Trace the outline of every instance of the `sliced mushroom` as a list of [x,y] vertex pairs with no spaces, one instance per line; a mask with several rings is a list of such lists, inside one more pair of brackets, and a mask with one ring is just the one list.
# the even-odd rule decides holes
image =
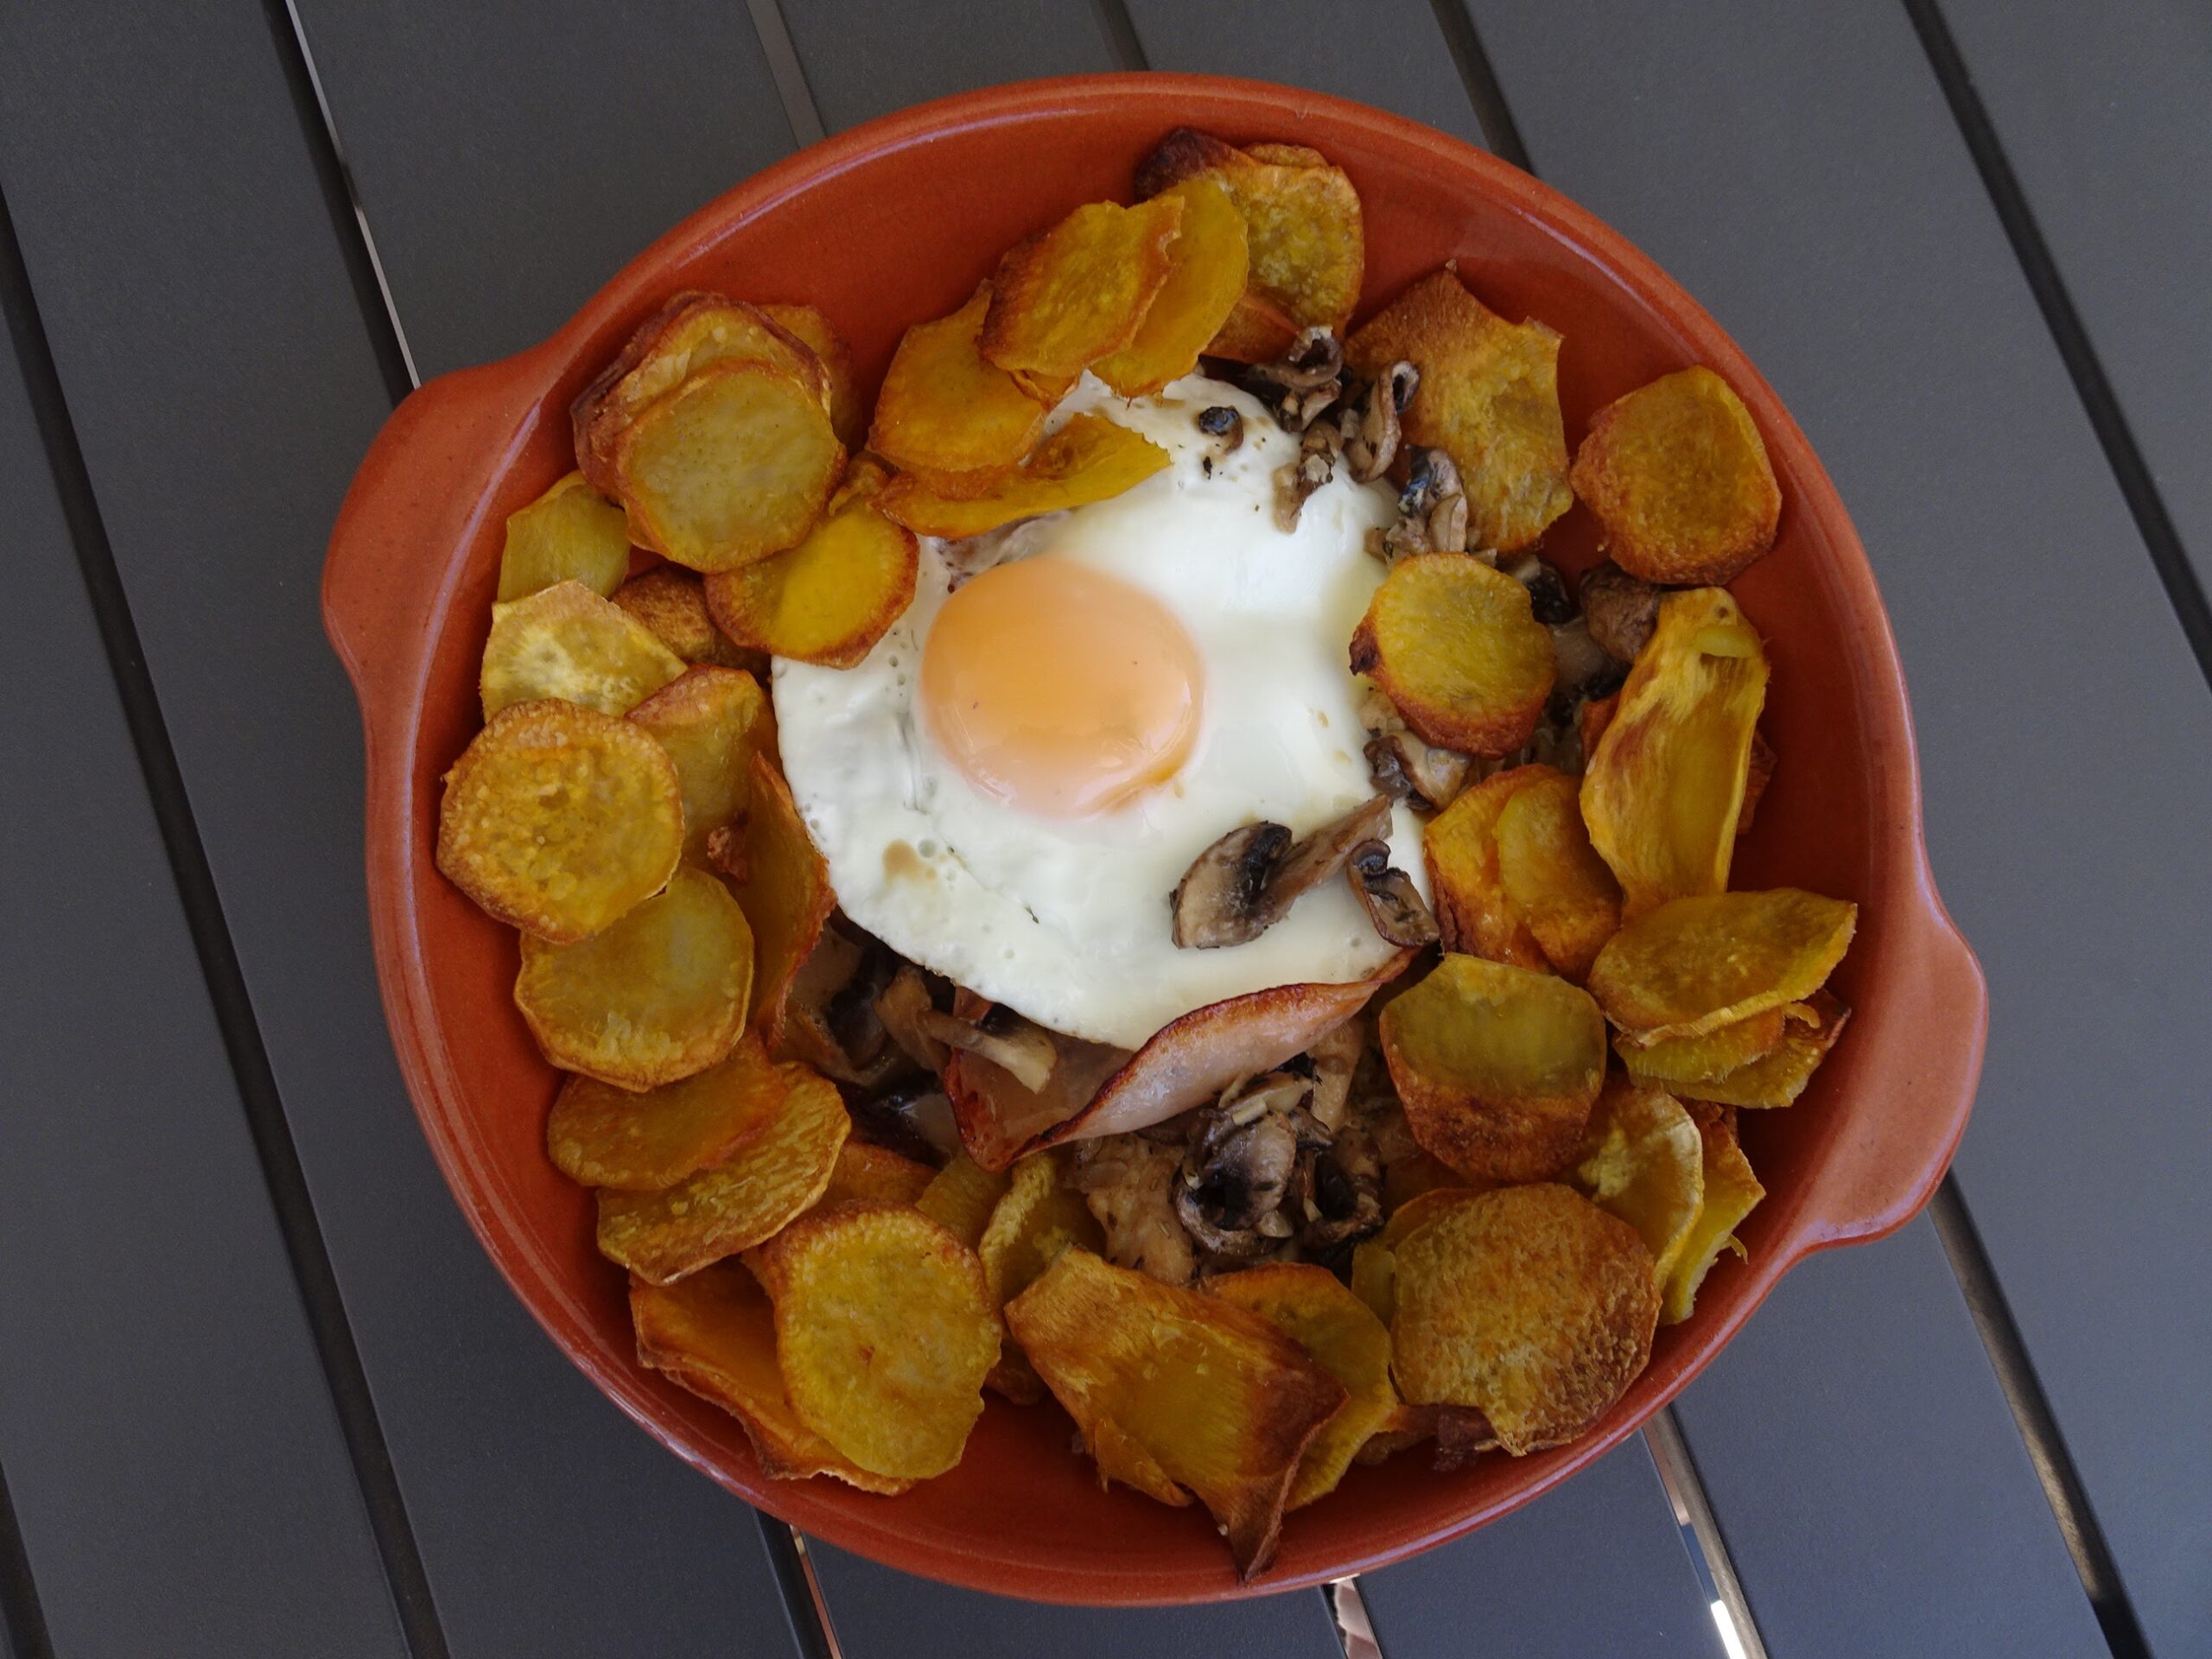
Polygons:
[[863,1090],[878,1088],[910,1066],[907,1057],[893,1045],[873,1005],[878,990],[889,976],[893,957],[876,941],[849,928],[841,917],[833,918],[795,977],[788,1000],[785,1045],[791,1053],[835,1080]]
[[1387,471],[1397,454],[1402,437],[1401,416],[1419,384],[1418,370],[1408,361],[1399,361],[1370,385],[1347,415],[1344,429],[1344,454],[1353,477],[1360,482],[1373,481]]
[[1211,405],[1200,411],[1194,419],[1198,429],[1208,436],[1223,440],[1223,454],[1232,453],[1242,445],[1243,435],[1243,417],[1237,410],[1229,405]]
[[1473,776],[1474,762],[1465,754],[1427,744],[1410,732],[1387,695],[1371,683],[1364,683],[1359,715],[1370,738],[1364,750],[1373,783],[1380,792],[1430,810],[1440,810],[1458,797]]
[[1342,817],[1313,831],[1289,849],[1266,883],[1263,899],[1274,912],[1270,920],[1279,918],[1296,899],[1334,876],[1361,843],[1388,833],[1392,804],[1387,797],[1377,795]]
[[1421,948],[1436,942],[1440,935],[1437,921],[1408,874],[1389,864],[1389,847],[1379,839],[1362,842],[1351,855],[1348,872],[1352,887],[1381,938],[1401,948]]
[[1193,861],[1172,896],[1173,943],[1181,948],[1210,949],[1238,944],[1258,936],[1274,918],[1267,912],[1262,894],[1293,838],[1287,826],[1262,821],[1232,830],[1211,845]]
[[947,1058],[946,1046],[929,1034],[922,1024],[922,1016],[936,1011],[927,980],[921,969],[911,963],[904,963],[874,999],[875,1012],[891,1041],[918,1065],[932,1072],[941,1071]]
[[1264,1109],[1241,1122],[1233,1109],[1217,1106],[1199,1114],[1198,1129],[1183,1159],[1174,1195],[1175,1213],[1191,1239],[1211,1255],[1236,1261],[1249,1260],[1267,1251],[1294,1229],[1278,1215],[1298,1166],[1299,1135],[1287,1114]]
[[1311,1254],[1324,1255],[1377,1230],[1384,1222],[1381,1200],[1382,1164],[1363,1121],[1348,1119],[1326,1147],[1302,1151],[1291,1198],[1300,1244]]
[[1584,575],[1580,582],[1580,606],[1592,640],[1603,650],[1623,664],[1633,663],[1655,628],[1662,590],[1634,576],[1608,559]]
[[1082,1195],[1103,1232],[1107,1257],[1118,1265],[1141,1271],[1171,1285],[1185,1286],[1195,1277],[1197,1262],[1191,1240],[1176,1214],[1173,1196],[1180,1185],[1180,1141],[1172,1147],[1140,1135],[1126,1133],[1077,1143],[1067,1178],[1069,1185]]
[[861,1097],[849,1106],[856,1135],[932,1166],[940,1166],[962,1148],[949,1098],[934,1078],[914,1077]]
[[1548,627],[1568,622],[1577,615],[1577,607],[1559,569],[1540,556],[1530,552],[1499,566],[1503,574],[1511,575],[1529,590],[1535,620]]
[[1310,391],[1339,379],[1343,366],[1343,343],[1323,324],[1306,328],[1282,356],[1269,362],[1250,365],[1245,372],[1245,378],[1292,391]]
[[1042,1090],[1052,1077],[1059,1056],[1052,1033],[1001,1005],[993,1007],[979,1024],[931,1008],[918,1015],[915,1023],[923,1035],[950,1048],[973,1053],[995,1065],[1033,1093]]
[[1595,642],[1589,632],[1586,618],[1578,616],[1550,627],[1555,668],[1554,693],[1567,690],[1579,698],[1592,694],[1592,688],[1606,683],[1618,683],[1620,664]]
[[1366,1020],[1355,1015],[1315,1042],[1304,1057],[1313,1073],[1313,1089],[1305,1108],[1324,1132],[1334,1135],[1346,1119],[1353,1077],[1369,1040]]

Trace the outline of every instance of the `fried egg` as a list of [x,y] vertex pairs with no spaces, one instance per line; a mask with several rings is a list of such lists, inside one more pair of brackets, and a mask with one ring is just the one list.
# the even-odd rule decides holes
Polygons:
[[[1323,884],[1255,940],[1220,950],[1179,949],[1172,942],[1170,895],[1195,857],[1228,830],[1263,819],[1305,835],[1373,796],[1346,645],[1384,570],[1364,550],[1368,531],[1391,522],[1390,497],[1339,474],[1307,499],[1293,531],[1277,527],[1274,476],[1300,447],[1244,392],[1195,374],[1151,397],[1127,403],[1087,376],[1055,416],[1094,410],[1160,444],[1171,465],[1116,498],[1027,521],[968,543],[924,542],[915,601],[861,664],[843,671],[779,659],[772,680],[780,748],[792,791],[847,916],[905,956],[1053,1030],[1134,1049],[1179,1014],[1234,995],[1291,982],[1351,981],[1392,956],[1345,880]],[[1426,887],[1417,823],[1402,805],[1393,812],[1391,859]],[[1221,404],[1242,416],[1243,441],[1233,449],[1198,429],[1197,415]]]

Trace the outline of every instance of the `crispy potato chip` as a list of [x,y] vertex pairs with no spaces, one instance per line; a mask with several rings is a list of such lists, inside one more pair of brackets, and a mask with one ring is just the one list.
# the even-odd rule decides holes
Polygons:
[[919,553],[914,534],[881,512],[874,499],[861,495],[832,508],[799,545],[771,558],[709,577],[705,588],[713,615],[723,632],[741,644],[779,656],[836,669],[858,664],[904,612],[914,595]]
[[1592,849],[1582,818],[1577,781],[1548,768],[1504,801],[1497,821],[1497,866],[1503,892],[1557,973],[1579,982],[1585,977],[1599,950],[1620,925],[1621,892],[1611,873]]
[[1204,1503],[1226,1533],[1236,1562],[1247,1581],[1264,1568],[1274,1548],[1287,1498],[1307,1445],[1347,1401],[1344,1387],[1269,1320],[1215,1296],[1166,1286],[1139,1272],[1112,1266],[1085,1249],[1069,1249],[1005,1310],[1013,1335],[1083,1434],[1105,1474],[1135,1465],[1146,1478],[1188,1489]]
[[712,619],[701,578],[695,573],[664,562],[621,584],[613,594],[611,601],[631,615],[685,664],[742,669],[761,676],[768,666],[765,654],[741,647],[723,635]]
[[1612,1073],[1592,1110],[1572,1182],[1602,1209],[1634,1226],[1653,1257],[1657,1281],[1662,1285],[1683,1251],[1702,1202],[1702,1143],[1695,1123],[1672,1095]]
[[947,537],[969,537],[1018,519],[1112,498],[1166,467],[1170,457],[1160,446],[1100,414],[1079,413],[1040,442],[1028,458],[974,499],[955,499],[937,495],[918,474],[902,474],[886,486],[877,503],[884,514],[917,533]]
[[1682,1092],[1710,1102],[1745,1108],[1782,1108],[1794,1103],[1838,1039],[1849,1015],[1849,1008],[1824,989],[1812,992],[1806,1002],[1815,1016],[1813,1022],[1786,1020],[1784,1033],[1772,1052],[1716,1077],[1682,1085]]
[[1764,699],[1770,669],[1762,645],[1731,595],[1717,588],[1666,594],[1655,628],[1619,693],[1620,703],[1586,763],[1580,802],[1592,844],[1618,879],[1630,916],[1671,899],[1723,892],[1727,886],[1756,726]]
[[690,1077],[725,1058],[741,1035],[753,974],[753,939],[744,914],[719,879],[689,867],[678,868],[664,891],[632,908],[611,925],[577,944],[550,944],[525,934],[514,998],[545,1057],[555,1065],[638,1091]]
[[1464,554],[1420,554],[1400,560],[1377,589],[1351,643],[1351,671],[1370,676],[1389,696],[1408,725],[1426,741],[1465,753],[1490,756],[1508,754],[1529,741],[1553,687],[1555,670],[1549,632],[1534,616],[1529,590],[1519,582]]
[[1346,1389],[1346,1404],[1326,1421],[1307,1446],[1288,1496],[1286,1509],[1298,1509],[1336,1489],[1360,1447],[1389,1421],[1399,1402],[1390,1378],[1389,1331],[1365,1304],[1325,1268],[1312,1263],[1278,1263],[1217,1276],[1205,1287],[1210,1293],[1269,1319]]
[[1007,372],[982,358],[976,344],[992,296],[986,283],[962,309],[944,319],[908,327],[897,349],[877,397],[868,446],[900,469],[941,474],[985,474],[1010,467],[1031,449],[1042,430],[1047,410]]
[[762,1121],[730,1155],[661,1192],[599,1191],[597,1241],[602,1254],[652,1283],[666,1284],[762,1243],[818,1202],[833,1176],[851,1123],[835,1086],[802,1065],[771,1062],[755,1043],[737,1051],[747,1070],[743,1084]]
[[1519,789],[1553,772],[1548,766],[1526,766],[1503,771],[1464,791],[1423,828],[1423,849],[1431,880],[1434,907],[1446,950],[1539,969],[1549,965],[1541,946],[1505,892],[1498,857],[1497,824],[1505,804]]
[[1179,233],[1168,250],[1169,272],[1129,346],[1096,360],[1090,366],[1100,379],[1125,397],[1147,395],[1192,372],[1200,353],[1222,328],[1245,288],[1249,269],[1247,233],[1243,215],[1217,180],[1198,175],[1161,192],[1160,200],[1178,200],[1184,206]]
[[858,451],[866,441],[867,411],[861,400],[849,345],[823,314],[812,306],[797,303],[767,303],[758,308],[760,312],[791,335],[805,344],[821,365],[828,382],[829,410],[837,438],[851,451]]
[[1395,1313],[1395,1250],[1404,1239],[1455,1205],[1465,1202],[1485,1189],[1448,1185],[1429,1189],[1406,1201],[1392,1212],[1381,1232],[1355,1246],[1350,1287],[1386,1326]]
[[1382,1053],[1415,1138],[1424,1148],[1466,1178],[1477,1181],[1540,1181],[1564,1169],[1572,1160],[1605,1073],[1605,1026],[1597,1003],[1577,987],[1548,974],[1448,953],[1427,977],[1384,1006],[1378,1022]]
[[497,600],[501,603],[516,601],[568,580],[575,581],[603,597],[615,592],[627,573],[631,550],[622,508],[601,497],[577,471],[556,482],[534,502],[507,518]]
[[[1062,1154],[1047,1152],[1033,1154],[1014,1165],[1007,1190],[994,1208],[978,1246],[995,1309],[998,1310],[1034,1281],[1071,1243],[1099,1254],[1106,1249],[1103,1233],[1082,1195],[1064,1185]],[[1017,1344],[1006,1344],[987,1385],[1019,1404],[1034,1403],[1043,1396],[1043,1384]]]
[[1396,360],[1411,360],[1420,372],[1420,384],[1402,419],[1409,442],[1443,448],[1459,468],[1469,509],[1469,546],[1510,553],[1529,548],[1573,502],[1555,375],[1561,336],[1537,320],[1510,326],[1469,293],[1451,265],[1416,282],[1346,341],[1346,363],[1366,378],[1379,378]]
[[554,944],[571,944],[599,932],[665,885],[680,859],[683,835],[678,773],[664,751],[645,732],[626,721],[561,700],[543,700],[505,709],[480,732],[445,777],[435,858],[439,870],[490,915]]
[[1719,1078],[1770,1053],[1783,1042],[1787,1020],[1783,1008],[1777,1007],[1717,1028],[1700,1036],[1670,1039],[1648,1044],[1628,1032],[1617,1036],[1613,1045],[1632,1077],[1681,1092],[1694,1095],[1691,1086]]
[[1003,257],[992,279],[992,296],[977,343],[983,359],[1010,372],[1042,378],[1050,384],[1078,375],[1093,360],[1129,346],[1170,271],[1170,247],[1179,233],[1184,205],[1179,198],[1164,197],[1133,207],[1100,201],[1079,206],[1054,226],[1019,243]]
[[[1249,265],[1247,298],[1257,303],[1231,315],[1226,335],[1208,345],[1208,353],[1258,361],[1280,353],[1289,335],[1307,326],[1322,326],[1340,334],[1357,302],[1365,270],[1362,205],[1349,176],[1318,152],[1298,145],[1256,144],[1241,150],[1212,136],[1184,128],[1168,135],[1137,169],[1136,194],[1151,199],[1186,181],[1207,177],[1224,188],[1246,222]],[[1269,313],[1287,317],[1291,326],[1280,345],[1273,344]]]
[[1619,694],[1616,692],[1603,698],[1587,698],[1582,703],[1579,718],[1580,732],[1583,753],[1586,756],[1593,753],[1618,709]]
[[819,1202],[824,1205],[848,1201],[865,1201],[916,1204],[938,1173],[925,1164],[875,1143],[848,1138],[841,1149],[830,1183]]
[[494,605],[480,672],[480,695],[486,720],[516,703],[556,697],[607,715],[620,715],[684,671],[684,664],[632,616],[575,581],[566,581],[517,601]]
[[1588,976],[1589,988],[1614,1024],[1649,1041],[1706,1033],[1765,1010],[1802,1001],[1821,987],[1847,950],[1855,927],[1857,906],[1791,887],[1760,892],[1732,892],[1673,900],[1627,922],[1601,951]]
[[744,874],[734,885],[753,931],[757,967],[753,979],[751,1019],[772,1049],[782,1042],[791,986],[817,944],[836,904],[825,862],[813,845],[783,777],[763,754],[752,755],[748,805],[742,824]]
[[1743,402],[1718,374],[1700,365],[1662,377],[1597,411],[1577,452],[1571,475],[1575,493],[1590,507],[1605,530],[1606,552],[1622,569],[1646,581],[1669,585],[1723,584],[1734,579],[1770,549],[1775,537],[1781,508],[1780,492],[1758,429]]
[[1733,1232],[1765,1194],[1738,1143],[1733,1109],[1693,1101],[1688,1105],[1701,1136],[1703,1160],[1703,1198],[1699,1214],[1663,1287],[1662,1323],[1677,1324],[1691,1316],[1697,1292],[1724,1247],[1743,1257],[1747,1254]]
[[562,1172],[584,1185],[656,1193],[728,1158],[766,1131],[784,1103],[787,1086],[756,1039],[741,1040],[727,1058],[690,1077],[638,1093],[578,1075],[567,1079],[550,1116],[547,1132],[549,1154]]
[[752,756],[766,747],[770,724],[767,698],[755,678],[741,671],[710,666],[693,667],[632,709],[628,719],[653,734],[677,768],[684,823],[684,855],[695,862],[706,862],[708,840],[712,832],[733,823],[744,810],[747,798]]
[[791,1403],[800,1420],[861,1467],[887,1477],[921,1479],[954,1467],[982,1407],[982,1383],[999,1352],[1000,1334],[978,1260],[948,1231],[909,1205],[853,1202],[815,1211],[793,1222],[752,1258],[774,1306],[779,1355]]
[[963,1151],[955,1155],[932,1179],[916,1203],[918,1209],[946,1229],[971,1249],[978,1249],[995,1208],[1011,1186],[1010,1172],[986,1170]]
[[1645,1367],[1661,1301],[1650,1255],[1633,1226],[1603,1211],[1566,1185],[1541,1184],[1501,1188],[1451,1209],[1398,1247],[1396,1310],[1391,1326],[1395,1379],[1408,1402],[1471,1407],[1485,1415],[1503,1449],[1516,1457],[1572,1440],[1592,1427]]
[[802,1478],[824,1472],[872,1493],[896,1494],[911,1489],[912,1481],[884,1478],[858,1468],[799,1421],[790,1405],[778,1363],[772,1306],[752,1273],[740,1262],[713,1264],[671,1286],[662,1287],[632,1277],[629,1296],[641,1363],[661,1371],[690,1391],[733,1413],[744,1428],[765,1472],[773,1478]]

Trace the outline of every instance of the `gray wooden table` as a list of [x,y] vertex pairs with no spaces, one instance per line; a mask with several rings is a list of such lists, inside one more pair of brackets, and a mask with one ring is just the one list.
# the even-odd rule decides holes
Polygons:
[[[2212,1652],[2212,14],[2195,0],[1549,1],[849,0],[548,0],[504,7],[416,0],[9,0],[0,10],[0,549],[12,610],[0,659],[0,1648],[35,1656],[445,1656],[1341,1655],[1368,1628],[1385,1656],[2202,1656]],[[1071,1614],[944,1589],[794,1538],[666,1456],[564,1363],[497,1281],[441,1185],[397,1081],[373,986],[361,887],[357,725],[315,608],[323,538],[359,454],[410,383],[532,343],[665,225],[810,138],[917,100],[1009,78],[1151,66],[1314,86],[1404,112],[1529,167],[1638,240],[1719,317],[1780,389],[1834,473],[1876,563],[1913,683],[1938,879],[1989,970],[1994,1007],[1987,1076],[1955,1173],[1929,1214],[1891,1240],[1804,1267],[1649,1435],[1501,1525],[1354,1585],[1206,1611]]]

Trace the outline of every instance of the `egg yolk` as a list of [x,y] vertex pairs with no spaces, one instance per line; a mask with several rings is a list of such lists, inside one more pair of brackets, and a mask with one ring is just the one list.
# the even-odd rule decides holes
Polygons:
[[1189,754],[1198,728],[1204,672],[1197,646],[1174,616],[1151,596],[1127,582],[1071,561],[1039,556],[992,568],[951,593],[929,631],[919,670],[918,701],[935,743],[978,789],[996,799],[1042,816],[1071,817],[1109,810],[1170,779]]

